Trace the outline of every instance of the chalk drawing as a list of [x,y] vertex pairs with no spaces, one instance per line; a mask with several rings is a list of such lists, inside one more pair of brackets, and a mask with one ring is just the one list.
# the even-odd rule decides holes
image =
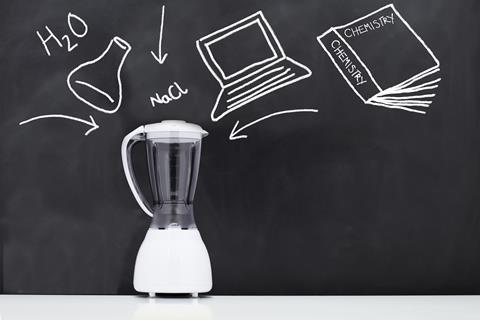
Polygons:
[[[88,26],[84,20],[77,15],[73,14],[70,12],[69,11],[67,18],[67,22],[70,30],[75,36],[79,38],[83,38],[88,32]],[[81,32],[77,32],[73,26],[72,23],[72,18],[73,18],[79,22],[82,26],[83,27],[83,31]]]
[[150,97],[150,101],[153,108],[154,106],[155,108],[156,104],[167,104],[175,100],[179,100],[180,98],[188,93],[188,89],[184,89],[176,82],[173,83],[173,84],[169,86],[167,90],[167,94],[165,94],[161,96],[157,93],[156,92],[154,97]]
[[[83,38],[88,32],[88,26],[84,20],[77,15],[73,14],[74,13],[69,12],[67,16],[67,22],[70,30],[72,34],[78,38]],[[62,43],[58,38],[51,30],[47,25],[45,28],[49,34],[46,38],[42,36],[40,32],[37,29],[36,33],[42,43],[47,54],[49,57],[51,54],[49,48],[47,44],[52,38],[59,47],[64,47]],[[67,45],[67,51],[70,52],[75,49],[78,45],[78,43],[72,44],[69,35],[65,34],[60,38],[65,41]],[[74,27],[72,23],[73,19],[77,21],[81,26],[84,29],[80,32]]]
[[68,35],[64,35],[62,38],[62,40],[65,40],[67,44],[67,51],[70,52],[75,49],[78,45],[78,43],[76,43],[72,45],[70,41],[70,39]]
[[[131,49],[130,44],[124,40],[118,37],[114,37],[110,42],[106,49],[96,58],[81,64],[72,70],[67,77],[67,85],[70,90],[78,99],[96,110],[109,114],[115,113],[120,108],[122,101],[122,88],[121,73],[122,67],[127,56]],[[101,62],[101,59],[113,48],[120,50],[123,55],[117,67],[117,70],[114,70],[118,89],[118,93],[114,98],[104,90],[100,89],[97,85],[80,80],[71,80],[77,72],[87,67],[91,67],[90,72],[95,72],[94,64]],[[107,99],[103,101],[92,101],[88,98],[79,94],[77,91],[80,87],[85,87],[96,93],[98,93]]]
[[303,112],[313,112],[315,113],[319,111],[316,109],[292,109],[290,110],[286,110],[273,113],[258,119],[247,124],[237,129],[238,125],[239,125],[239,121],[237,121],[232,129],[231,134],[230,132],[229,140],[235,140],[247,138],[248,136],[244,134],[240,135],[239,134],[240,132],[245,130],[247,128],[260,122],[272,117],[284,114]]
[[[211,73],[219,83],[221,88],[211,113],[211,121],[217,121],[233,111],[245,105],[254,100],[281,88],[306,78],[312,74],[309,68],[298,62],[286,56],[282,47],[268,22],[261,11],[259,11],[243,19],[203,37],[196,41],[197,48],[203,61]],[[231,36],[247,29],[261,34],[272,55],[265,57],[255,57],[256,61],[240,67],[240,69],[230,73],[224,71],[225,67],[216,59],[212,45],[219,43]],[[244,45],[238,42],[239,46]]]
[[59,47],[63,47],[63,45],[61,42],[51,30],[48,26],[45,26],[45,28],[49,34],[49,36],[45,38],[44,38],[37,29],[36,33],[37,35],[41,41],[48,56],[52,56],[51,55],[48,45],[47,47],[48,40],[49,41],[52,39],[56,42]]
[[86,131],[84,135],[86,136],[92,132],[93,131],[99,128],[94,119],[91,115],[89,116],[90,120],[90,121],[70,116],[59,114],[51,114],[47,115],[43,115],[34,117],[23,121],[19,123],[20,126],[40,119],[55,118],[61,118],[70,120],[83,123],[91,127],[90,129]]
[[160,28],[160,32],[158,45],[158,49],[157,53],[150,51],[153,57],[158,63],[163,64],[168,55],[168,53],[162,54],[162,43],[164,24],[165,5],[163,5],[162,8],[161,21]]
[[[431,50],[399,13],[392,3],[369,14],[344,25],[331,28],[318,37],[318,41],[345,80],[361,100],[366,104],[388,108],[399,109],[410,112],[425,114],[427,109],[431,104],[441,78],[428,79],[437,75],[440,69],[440,63]],[[401,35],[400,40],[394,38],[389,42],[398,41],[388,45],[398,46],[398,52],[402,52],[407,47],[417,47],[417,55],[405,57],[421,65],[420,70],[415,74],[399,80],[399,84],[383,88],[381,78],[378,74],[373,74],[372,68],[375,64],[375,56],[366,63],[369,57],[364,54],[361,58],[357,52],[364,34],[370,34],[369,42],[374,37],[378,37],[378,41],[388,42],[393,31]],[[395,60],[393,56],[389,65],[395,65]]]

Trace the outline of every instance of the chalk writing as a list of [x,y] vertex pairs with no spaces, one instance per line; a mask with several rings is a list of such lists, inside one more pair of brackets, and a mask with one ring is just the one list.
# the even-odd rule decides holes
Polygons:
[[356,66],[343,48],[339,40],[335,40],[331,42],[331,46],[334,50],[333,51],[335,55],[339,60],[342,64],[346,70],[355,81],[356,85],[361,85],[367,82],[364,78],[361,71]]
[[167,93],[161,96],[157,93],[156,92],[154,97],[150,97],[150,101],[153,108],[154,106],[155,108],[156,104],[167,104],[171,102],[171,101],[178,100],[184,95],[188,94],[188,89],[184,89],[176,82],[175,82],[167,88]]
[[356,25],[345,29],[343,33],[348,38],[355,37],[367,32],[382,28],[387,24],[394,24],[394,13],[384,16],[383,15],[375,19],[373,19],[362,24]]
[[[78,16],[69,12],[67,16],[67,23],[71,32],[75,37],[79,38],[83,38],[88,32],[88,26],[84,20]],[[40,40],[48,56],[51,56],[50,50],[48,45],[49,41],[53,40],[59,47],[63,47],[63,44],[49,27],[45,26],[48,36],[44,34],[42,35],[37,29],[36,33]],[[67,46],[67,51],[70,52],[78,46],[78,43],[72,44],[69,35],[65,34],[61,38]],[[73,21],[77,21],[77,24],[73,23]],[[78,27],[74,27],[75,24]]]

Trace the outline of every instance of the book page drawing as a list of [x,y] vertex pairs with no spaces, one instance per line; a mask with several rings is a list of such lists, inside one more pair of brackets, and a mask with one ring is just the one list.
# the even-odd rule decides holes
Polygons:
[[[122,88],[121,73],[122,67],[127,56],[131,49],[130,44],[124,40],[118,37],[114,37],[110,42],[105,50],[96,58],[90,61],[84,62],[72,70],[67,77],[67,84],[70,91],[74,94],[76,98],[93,108],[99,111],[109,114],[115,113],[121,107],[122,97]],[[112,74],[111,80],[115,83],[108,83],[116,88],[115,93],[108,92],[104,89],[99,88],[99,84],[94,84],[83,79],[86,75],[94,75],[97,71],[95,66],[102,63],[102,59],[108,54],[114,55],[115,51],[120,56],[120,60],[116,65],[116,70],[111,70]]]
[[[440,69],[440,63],[431,50],[399,13],[392,3],[369,14],[344,25],[331,28],[318,37],[318,41],[345,80],[361,100],[366,104],[424,114],[430,106],[441,78],[436,76]],[[370,47],[380,47],[385,51],[380,54]]]
[[[211,73],[220,84],[220,91],[211,112],[211,121],[217,121],[225,116],[250,102],[281,88],[311,76],[310,69],[287,56],[268,22],[260,11],[241,20],[201,38],[195,43],[203,61]],[[228,59],[234,52],[235,58],[232,66],[232,59]]]

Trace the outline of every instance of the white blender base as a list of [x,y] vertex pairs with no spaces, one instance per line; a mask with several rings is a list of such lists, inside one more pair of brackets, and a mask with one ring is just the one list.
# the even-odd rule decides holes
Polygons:
[[211,291],[212,285],[212,279],[209,255],[198,230],[194,229],[183,230],[179,228],[170,228],[165,230],[149,229],[139,250],[136,261],[134,275],[134,289],[139,292],[149,293],[150,297],[155,296],[155,293],[190,293],[194,298],[200,293]]

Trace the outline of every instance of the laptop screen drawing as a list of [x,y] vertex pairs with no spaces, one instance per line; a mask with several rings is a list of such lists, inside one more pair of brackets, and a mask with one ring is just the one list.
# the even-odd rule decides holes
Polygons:
[[310,76],[311,72],[306,66],[286,56],[275,34],[261,11],[260,11],[203,37],[196,42],[197,48],[205,65],[220,84],[221,88],[211,113],[211,120],[217,121],[229,113],[261,97],[288,85]]
[[237,29],[233,30],[214,40],[205,45],[214,63],[224,79],[228,79],[236,76],[250,69],[264,65],[278,58],[278,55],[264,28],[257,19]]

